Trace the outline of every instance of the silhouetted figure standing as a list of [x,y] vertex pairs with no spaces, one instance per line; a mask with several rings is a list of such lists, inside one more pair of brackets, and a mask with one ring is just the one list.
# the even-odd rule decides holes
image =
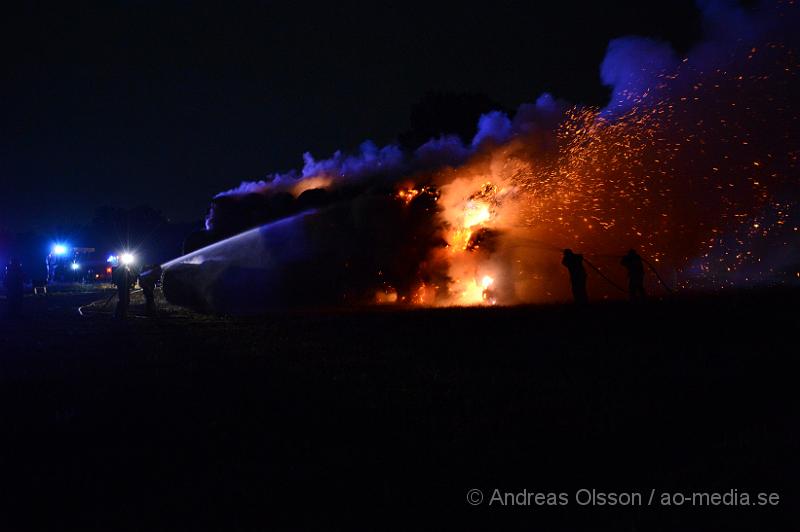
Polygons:
[[121,265],[113,270],[112,278],[117,287],[118,302],[115,311],[115,317],[118,319],[126,319],[130,301],[130,290],[134,284],[136,277],[128,265]]
[[152,317],[156,317],[155,290],[156,284],[160,278],[162,271],[160,265],[153,265],[155,266],[144,267],[145,271],[139,275],[139,282],[145,298],[145,311],[147,316]]
[[4,278],[4,286],[6,290],[6,294],[8,310],[8,315],[12,317],[16,317],[21,315],[24,295],[24,273],[20,262],[15,259],[11,259],[6,268]]
[[566,267],[569,271],[574,303],[583,304],[588,302],[588,298],[586,288],[586,272],[583,265],[583,256],[580,254],[576,254],[570,249],[564,249],[563,254],[562,265]]
[[646,296],[644,286],[644,267],[642,257],[631,248],[626,255],[622,258],[621,263],[627,270],[629,282],[629,296],[632,301],[644,299]]

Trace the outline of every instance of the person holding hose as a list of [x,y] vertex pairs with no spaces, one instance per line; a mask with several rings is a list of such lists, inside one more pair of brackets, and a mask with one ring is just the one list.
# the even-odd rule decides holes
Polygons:
[[586,283],[587,274],[583,265],[583,255],[574,253],[571,249],[564,249],[563,254],[562,265],[568,269],[574,302],[577,304],[584,304],[588,302]]

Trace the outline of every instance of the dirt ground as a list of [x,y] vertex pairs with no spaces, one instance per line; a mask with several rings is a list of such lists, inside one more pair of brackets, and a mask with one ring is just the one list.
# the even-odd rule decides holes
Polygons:
[[[247,319],[202,316],[161,304],[159,319],[144,319],[138,294],[129,320],[116,323],[103,303],[113,291],[80,290],[26,298],[24,318],[0,320],[0,530],[450,530],[798,530],[798,348],[800,294],[795,291],[744,292],[635,305],[608,303],[578,309],[567,306],[422,310],[369,309],[278,313]],[[731,492],[778,494],[779,504],[706,506],[646,504],[651,493]],[[561,506],[504,505],[490,500],[498,492],[565,493],[569,503]],[[644,505],[620,506],[579,505],[577,491],[644,493]],[[476,503],[474,489],[481,489],[484,499]]]

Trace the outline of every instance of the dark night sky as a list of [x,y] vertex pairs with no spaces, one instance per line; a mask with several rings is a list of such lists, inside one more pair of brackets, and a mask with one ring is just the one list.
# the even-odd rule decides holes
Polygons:
[[511,109],[545,91],[575,101],[603,103],[606,93],[599,80],[599,65],[609,38],[630,34],[660,37],[683,49],[699,34],[698,14],[691,1],[653,2],[533,2],[488,2],[482,9],[471,9],[466,2],[446,5],[376,2],[314,4],[258,2],[110,1],[94,3],[61,3],[49,6],[31,2],[2,15],[2,102],[0,226],[13,230],[39,229],[87,221],[97,206],[150,204],[176,220],[201,218],[211,196],[242,181],[300,166],[304,150],[325,158],[338,148],[351,150],[366,138],[385,144],[409,127],[410,107],[430,89],[484,93]]

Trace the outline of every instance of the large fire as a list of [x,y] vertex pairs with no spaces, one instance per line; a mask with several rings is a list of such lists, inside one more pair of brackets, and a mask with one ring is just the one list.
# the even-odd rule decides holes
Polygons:
[[[788,253],[797,239],[797,202],[797,147],[786,141],[796,131],[798,118],[788,95],[774,91],[795,78],[798,64],[792,52],[773,42],[765,50],[749,49],[741,73],[718,69],[713,72],[696,72],[685,60],[675,72],[662,73],[662,83],[638,96],[620,114],[589,107],[567,108],[555,133],[555,151],[540,147],[551,140],[537,133],[487,147],[459,169],[448,168],[425,179],[442,190],[438,201],[445,224],[447,248],[433,251],[449,263],[450,285],[444,295],[419,287],[425,297],[413,298],[419,304],[464,305],[542,301],[563,296],[564,274],[558,270],[559,251],[567,246],[581,252],[605,274],[625,284],[618,258],[629,248],[636,248],[675,287],[725,287],[738,282],[799,274],[758,267],[766,253]],[[756,103],[741,103],[741,92],[758,93],[771,102],[768,116],[794,128],[788,133],[769,123]],[[689,97],[672,97],[670,90],[682,75],[695,80]],[[599,278],[594,279],[598,294],[612,298],[617,288]],[[785,83],[758,70],[782,62]],[[397,194],[408,205],[418,196],[410,188]],[[756,66],[747,63],[758,54],[770,55]]]
[[[243,198],[237,211],[220,200],[219,221],[234,210],[242,214],[242,225],[268,221],[310,207],[329,208],[308,238],[310,247],[320,250],[320,260],[342,270],[330,285],[347,301],[371,300],[384,304],[447,305],[483,305],[562,301],[569,297],[569,283],[560,259],[564,247],[583,254],[589,277],[588,288],[591,299],[624,297],[625,273],[619,260],[632,247],[646,260],[649,290],[712,289],[766,283],[797,283],[800,275],[799,193],[800,124],[797,44],[788,32],[799,15],[794,1],[769,1],[752,24],[731,38],[725,27],[717,41],[704,42],[682,60],[674,52],[636,38],[613,43],[601,69],[613,99],[605,108],[566,104],[548,96],[521,107],[513,117],[496,111],[483,116],[471,144],[449,137],[434,139],[411,153],[392,145],[380,148],[365,142],[357,156],[336,155],[327,161],[317,161],[307,154],[303,171],[248,184],[228,193]],[[252,202],[252,192],[267,198]],[[325,251],[334,239],[335,251]]]

